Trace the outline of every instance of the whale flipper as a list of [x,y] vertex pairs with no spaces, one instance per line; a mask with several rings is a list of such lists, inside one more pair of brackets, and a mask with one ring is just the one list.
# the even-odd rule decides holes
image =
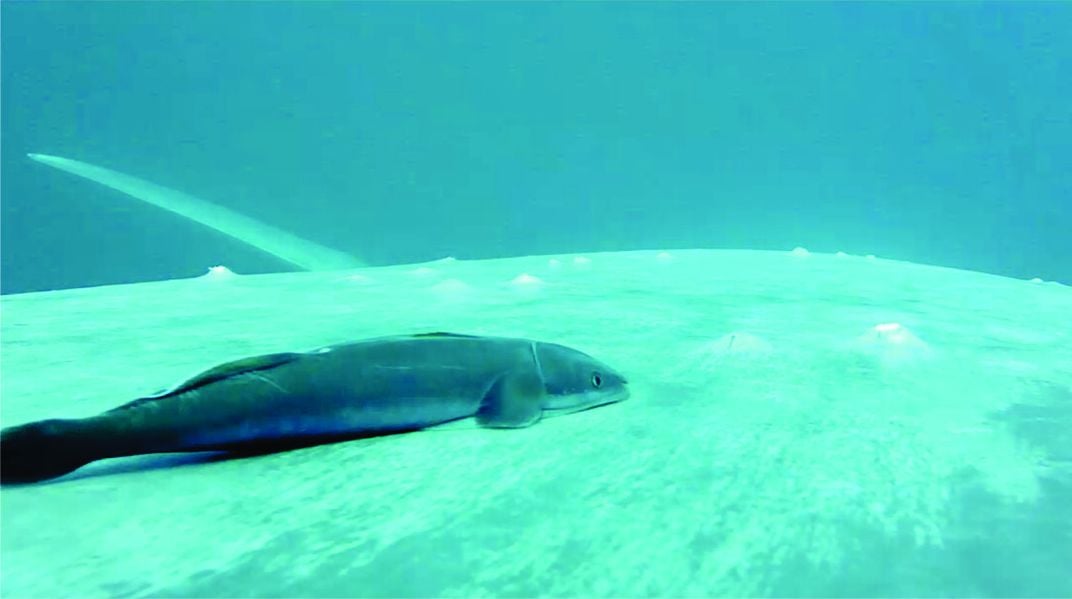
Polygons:
[[315,271],[348,269],[363,266],[362,262],[355,257],[321,245],[223,207],[179,191],[155,184],[136,177],[76,160],[43,154],[29,153],[28,157],[38,162],[90,180],[122,192],[134,198],[182,216],[223,233],[302,269]]

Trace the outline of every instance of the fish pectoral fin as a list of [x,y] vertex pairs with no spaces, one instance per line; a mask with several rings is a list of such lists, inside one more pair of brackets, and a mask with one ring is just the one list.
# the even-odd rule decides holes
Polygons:
[[542,418],[542,401],[545,392],[543,382],[537,372],[525,370],[515,370],[505,374],[495,381],[483,399],[475,419],[480,426],[488,428],[523,428],[533,425]]

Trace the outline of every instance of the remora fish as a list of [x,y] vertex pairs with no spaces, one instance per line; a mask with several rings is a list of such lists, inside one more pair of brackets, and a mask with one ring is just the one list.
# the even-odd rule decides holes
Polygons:
[[0,432],[0,483],[28,483],[59,477],[95,460],[141,454],[214,450],[281,449],[358,437],[411,431],[472,417],[484,428],[518,428],[530,426],[546,416],[570,413],[626,399],[629,394],[626,379],[608,366],[582,352],[560,345],[523,339],[430,333],[378,338],[325,347],[311,352],[271,354],[233,361],[205,371],[170,390],[136,400],[90,418],[50,419],[8,428]]

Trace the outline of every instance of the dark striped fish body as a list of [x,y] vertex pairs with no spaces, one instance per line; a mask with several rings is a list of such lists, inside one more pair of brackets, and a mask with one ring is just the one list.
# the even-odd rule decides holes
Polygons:
[[202,373],[168,391],[136,400],[88,419],[45,420],[4,430],[0,435],[0,483],[30,482],[60,476],[94,460],[149,453],[215,450],[276,449],[340,439],[412,431],[473,416],[484,427],[523,427],[533,424],[546,414],[575,411],[627,398],[626,381],[617,372],[584,353],[559,345],[522,339],[435,333],[373,339],[325,347],[311,352],[271,354],[226,363]]

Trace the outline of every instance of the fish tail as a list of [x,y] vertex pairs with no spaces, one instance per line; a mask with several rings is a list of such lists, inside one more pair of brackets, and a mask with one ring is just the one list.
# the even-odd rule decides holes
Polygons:
[[83,420],[65,419],[49,419],[3,429],[0,433],[0,484],[32,483],[65,475],[91,462],[106,456],[91,429]]

